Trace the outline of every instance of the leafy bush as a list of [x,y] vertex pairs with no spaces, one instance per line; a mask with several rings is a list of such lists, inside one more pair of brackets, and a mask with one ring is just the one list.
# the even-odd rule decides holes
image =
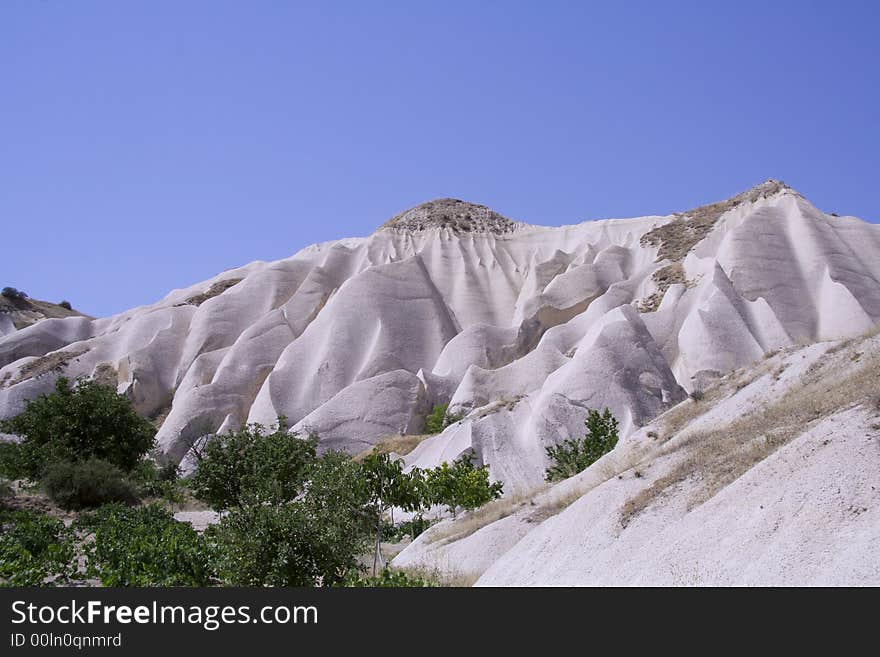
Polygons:
[[139,489],[139,494],[143,497],[161,499],[169,504],[173,512],[174,505],[181,506],[185,500],[185,496],[180,476],[180,470],[177,464],[169,462],[159,467],[151,460],[145,459],[133,470],[133,478]]
[[410,520],[394,525],[387,523],[383,525],[382,534],[382,539],[386,541],[395,542],[400,542],[407,536],[414,540],[417,537],[431,526],[438,521],[424,518],[420,513]]
[[278,506],[256,505],[235,508],[226,515],[219,524],[208,529],[205,534],[217,545],[216,568],[222,582],[236,586],[314,586],[321,574],[310,555],[317,542],[313,537],[309,536],[309,521],[300,504]]
[[462,419],[462,414],[450,414],[448,411],[448,404],[439,404],[434,406],[431,412],[426,416],[425,425],[425,432],[429,434],[436,434],[442,432],[445,428]]
[[440,585],[435,581],[417,576],[409,575],[402,571],[385,568],[377,576],[369,577],[362,576],[359,572],[355,571],[350,572],[343,582],[341,586],[350,587],[368,587],[372,588],[383,587],[397,588],[412,587],[436,587]]
[[444,504],[454,516],[458,507],[470,510],[475,509],[493,500],[501,497],[503,490],[503,482],[489,482],[488,464],[477,467],[473,464],[474,454],[471,452],[463,455],[454,461],[451,466],[446,462],[435,468],[425,472],[425,477],[429,504]]
[[53,579],[70,575],[74,568],[74,554],[72,534],[61,521],[44,514],[31,511],[0,511],[0,581],[0,585],[17,586],[39,586],[51,583]]
[[359,466],[344,454],[329,451],[309,468],[308,481],[301,496],[295,501],[276,505],[254,504],[234,508],[206,533],[217,547],[216,569],[223,583],[238,586],[312,586],[337,584],[343,580],[347,573],[358,566],[357,556],[364,552],[369,542],[370,517],[365,511],[368,501]]
[[131,471],[132,480],[138,485],[141,496],[148,497],[162,497],[166,490],[168,484],[176,485],[179,480],[180,470],[176,463],[169,462],[158,468],[155,462],[149,459],[144,459]]
[[95,512],[81,517],[77,527],[94,533],[94,541],[86,545],[87,574],[99,578],[104,586],[205,586],[212,580],[210,544],[188,524],[174,520],[172,515],[157,505],[133,508],[113,504],[104,506]]
[[66,300],[62,300],[58,305],[60,307],[64,308],[68,310],[72,310],[72,306],[70,302]]
[[[127,472],[131,470],[154,444],[155,429],[148,421],[137,415],[130,400],[110,388],[88,380],[79,381],[73,388],[67,378],[62,377],[57,380],[54,393],[42,395],[28,402],[24,411],[11,419],[0,421],[0,431],[22,436],[24,440],[12,449],[18,453],[12,461],[19,469],[18,474],[33,481],[40,480],[50,462],[69,461],[73,462],[97,459],[109,462]],[[6,464],[10,461],[7,453]]]
[[20,301],[25,299],[29,296],[26,293],[15,288],[7,286],[0,291],[0,295],[9,299],[16,301]]
[[4,478],[0,477],[0,508],[4,505],[7,499],[14,496],[14,492],[9,482]]
[[68,510],[76,510],[96,507],[113,502],[132,504],[138,501],[136,489],[121,470],[112,464],[98,459],[74,463],[66,461],[52,462],[46,469],[41,484],[48,496],[61,507]]
[[[265,436],[261,425],[250,425],[213,439],[196,456],[199,465],[189,484],[196,495],[219,510],[230,510],[219,523],[204,533],[215,549],[215,571],[222,583],[238,586],[302,586],[333,585],[343,581],[373,539],[374,553],[374,576],[379,562],[384,512],[395,507],[416,512],[434,504],[446,504],[453,510],[460,507],[473,509],[501,495],[502,483],[489,483],[488,466],[475,467],[469,455],[428,473],[416,469],[404,473],[403,462],[374,451],[359,464],[338,451],[317,456],[317,436],[305,440],[287,433],[281,417],[277,429]],[[411,533],[417,534],[429,524],[420,517],[410,523]]]
[[21,443],[7,442],[0,442],[0,475],[12,480],[25,479],[37,480],[46,467],[46,460],[43,450],[35,449],[33,445],[25,445]]
[[265,428],[258,424],[250,424],[238,430],[214,437],[198,454],[198,467],[190,482],[190,486],[195,496],[220,511],[247,503],[280,503],[292,500],[299,494],[310,467],[317,458],[317,437],[301,438],[295,434],[287,433],[284,418],[279,418],[278,427],[271,433],[264,435]]
[[595,410],[589,410],[585,424],[587,428],[587,433],[583,439],[568,439],[559,445],[546,447],[547,457],[554,463],[545,472],[546,481],[559,481],[572,476],[582,471],[614,448],[618,441],[618,422],[607,407],[602,414]]

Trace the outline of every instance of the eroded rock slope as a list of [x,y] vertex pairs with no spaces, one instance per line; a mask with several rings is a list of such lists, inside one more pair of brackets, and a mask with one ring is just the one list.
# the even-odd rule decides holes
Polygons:
[[270,424],[281,414],[300,431],[317,431],[326,446],[357,453],[392,435],[420,433],[426,412],[435,404],[448,402],[466,418],[419,445],[407,461],[428,467],[472,448],[512,494],[541,484],[547,445],[581,433],[587,409],[609,407],[620,420],[623,436],[631,436],[690,393],[777,348],[860,335],[880,320],[880,228],[855,218],[826,215],[781,182],[769,181],[728,200],[676,215],[593,221],[553,228],[514,222],[484,207],[451,199],[435,200],[399,215],[366,237],[317,244],[277,262],[255,262],[170,294],[157,303],[100,320],[81,317],[46,319],[0,336],[0,416],[20,412],[26,400],[50,389],[57,375],[99,377],[132,397],[139,411],[157,421],[159,447],[168,459],[181,460],[189,441],[251,421]]

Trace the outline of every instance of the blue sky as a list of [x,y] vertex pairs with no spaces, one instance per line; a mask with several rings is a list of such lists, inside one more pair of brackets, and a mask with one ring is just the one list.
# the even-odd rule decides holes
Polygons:
[[484,203],[513,218],[546,225],[680,210],[733,195],[769,177],[782,178],[825,210],[880,220],[880,197],[875,190],[880,164],[880,10],[876,2],[451,2],[237,2],[4,0],[0,5],[0,285],[13,285],[40,299],[69,301],[87,313],[105,315],[156,300],[166,293],[252,260],[282,258],[313,242],[368,234],[391,215],[427,199],[450,196]]

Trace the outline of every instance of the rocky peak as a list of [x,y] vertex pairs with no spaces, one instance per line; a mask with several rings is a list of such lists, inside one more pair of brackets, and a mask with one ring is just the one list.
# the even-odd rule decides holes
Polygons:
[[379,228],[406,231],[420,231],[435,228],[447,228],[457,233],[483,233],[504,234],[511,233],[522,225],[503,216],[485,206],[451,198],[442,198],[423,203],[397,215],[385,223]]

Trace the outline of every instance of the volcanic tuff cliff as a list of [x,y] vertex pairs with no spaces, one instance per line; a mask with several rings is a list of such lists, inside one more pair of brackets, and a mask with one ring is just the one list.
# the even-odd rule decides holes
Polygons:
[[695,390],[775,349],[862,334],[880,321],[880,228],[855,218],[826,215],[781,182],[769,181],[726,201],[674,215],[596,221],[550,228],[511,221],[485,207],[450,199],[435,200],[400,214],[367,237],[317,244],[279,262],[255,262],[170,294],[157,303],[100,320],[81,317],[47,319],[0,337],[0,416],[19,412],[26,400],[50,389],[56,376],[99,376],[130,396],[140,412],[157,420],[159,446],[168,458],[181,459],[189,440],[252,421],[270,424],[281,413],[300,431],[316,430],[325,446],[359,452],[390,436],[420,433],[426,412],[436,403],[448,402],[466,418],[418,445],[406,460],[426,467],[472,448],[511,493],[541,484],[547,444],[582,435],[586,409],[610,407],[628,437]]
[[451,583],[495,586],[604,585],[880,585],[880,351],[880,326],[860,337],[785,348],[712,382],[699,397],[687,399],[620,442],[617,447],[581,473],[556,484],[536,486],[432,526],[395,557],[393,566],[431,572]]

